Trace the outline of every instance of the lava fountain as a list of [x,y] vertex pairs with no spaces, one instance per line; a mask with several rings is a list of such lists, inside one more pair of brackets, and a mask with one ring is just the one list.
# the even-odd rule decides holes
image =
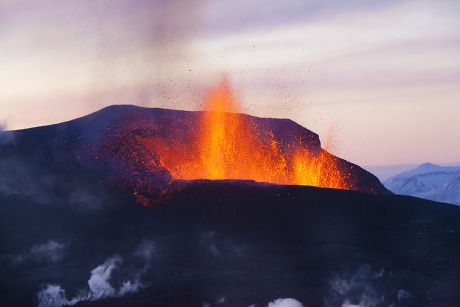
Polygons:
[[257,122],[249,120],[250,116],[239,113],[240,109],[234,94],[230,89],[228,82],[224,80],[219,85],[208,92],[206,99],[206,109],[201,115],[197,129],[187,141],[183,140],[180,144],[167,144],[162,140],[158,139],[150,143],[153,151],[158,155],[161,166],[167,168],[174,179],[240,179],[281,184],[309,185],[313,186],[342,189],[351,189],[351,185],[347,178],[349,174],[339,168],[339,159],[322,149],[316,150],[309,149],[308,144],[304,144],[300,138],[287,144],[271,131],[259,126]]

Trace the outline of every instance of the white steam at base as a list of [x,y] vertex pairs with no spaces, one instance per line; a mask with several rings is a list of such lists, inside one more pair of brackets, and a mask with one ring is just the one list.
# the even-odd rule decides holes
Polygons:
[[304,307],[304,305],[300,302],[295,299],[291,298],[280,298],[268,303],[267,307]]
[[59,285],[48,284],[45,288],[38,293],[38,307],[54,307],[66,305],[74,305],[82,301],[94,301],[111,297],[120,297],[130,293],[136,292],[143,286],[140,280],[142,276],[149,269],[152,257],[155,250],[155,246],[153,242],[149,241],[144,241],[133,255],[140,257],[145,261],[144,265],[135,275],[134,280],[130,280],[124,281],[118,289],[114,288],[110,283],[112,272],[120,266],[122,262],[122,258],[117,255],[110,257],[102,264],[92,270],[88,283],[88,289],[84,289],[80,290],[78,295],[71,299],[67,298],[65,290]]

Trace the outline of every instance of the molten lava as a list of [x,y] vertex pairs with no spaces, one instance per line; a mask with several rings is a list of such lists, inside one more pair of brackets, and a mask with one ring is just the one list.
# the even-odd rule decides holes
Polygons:
[[152,138],[147,142],[141,142],[152,152],[157,154],[160,166],[167,168],[174,179],[244,179],[281,184],[292,184],[343,189],[351,189],[351,183],[347,180],[348,174],[340,169],[339,164],[340,160],[324,150],[312,150],[299,139],[295,142],[286,144],[271,131],[262,129],[254,121],[250,121],[248,115],[240,114],[237,102],[226,81],[223,81],[219,86],[210,90],[206,100],[206,111],[202,113],[199,125],[179,142],[167,142],[161,138]]

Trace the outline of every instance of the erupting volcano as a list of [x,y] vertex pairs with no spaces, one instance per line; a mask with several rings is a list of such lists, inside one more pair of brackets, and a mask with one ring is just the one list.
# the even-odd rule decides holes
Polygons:
[[[460,307],[460,173],[449,167],[427,165],[391,178],[383,185],[374,174],[335,155],[342,143],[345,157],[364,163],[382,179],[416,161],[455,162],[460,154],[460,146],[449,140],[460,137],[456,115],[460,110],[458,86],[459,74],[460,1],[376,1],[342,0],[310,1],[52,0],[36,1],[0,0],[1,59],[0,89],[0,306],[79,307],[207,306],[211,307],[410,306]],[[441,202],[459,199],[458,206]],[[333,133],[338,125],[343,133]]]
[[[164,194],[171,190],[171,183],[176,180],[194,180],[198,179],[221,180],[231,179],[256,181],[282,185],[308,185],[317,187],[356,190],[372,194],[389,193],[375,177],[358,166],[336,157],[322,148],[318,135],[288,119],[259,118],[241,113],[235,94],[231,91],[228,82],[225,80],[207,93],[205,111],[184,111],[161,109],[152,109],[129,106],[111,106],[84,118],[87,122],[79,125],[79,134],[75,140],[79,165],[89,166],[93,171],[97,169],[119,184],[122,188],[132,192],[141,204],[148,205],[157,200],[159,194]],[[95,124],[99,126],[89,131]],[[103,122],[103,130],[100,126]]]
[[[110,183],[134,196],[140,204],[149,206],[162,201],[162,195],[171,195],[185,181],[201,179],[214,180],[249,180],[281,185],[305,185],[327,188],[354,190],[372,194],[390,194],[375,176],[356,165],[334,156],[322,148],[317,134],[288,119],[261,118],[240,113],[239,102],[225,80],[207,93],[205,111],[184,111],[121,105],[110,106],[84,117],[60,124],[14,132],[15,141],[32,147],[20,150],[40,150],[40,156],[51,163],[55,169],[69,169],[73,171],[81,171],[103,183]],[[44,140],[42,133],[49,136]]]
[[234,94],[230,89],[228,82],[224,80],[217,87],[210,90],[206,99],[206,110],[201,115],[198,127],[198,132],[190,142],[188,148],[184,148],[181,140],[167,140],[163,142],[155,138],[146,139],[142,141],[153,152],[158,154],[161,166],[167,168],[175,179],[243,179],[280,184],[291,184],[343,189],[352,189],[353,185],[349,177],[350,173],[339,169],[337,159],[325,151],[309,147],[300,136],[295,136],[291,142],[285,143],[279,136],[275,137],[273,131],[259,125],[247,116],[239,113],[240,109]]

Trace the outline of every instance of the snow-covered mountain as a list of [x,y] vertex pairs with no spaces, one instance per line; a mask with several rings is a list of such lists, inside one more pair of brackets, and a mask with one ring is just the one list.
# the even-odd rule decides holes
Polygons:
[[460,167],[446,166],[442,166],[429,163],[425,163],[413,169],[397,175],[383,182],[386,188],[397,194],[409,195],[432,200],[460,205]]

